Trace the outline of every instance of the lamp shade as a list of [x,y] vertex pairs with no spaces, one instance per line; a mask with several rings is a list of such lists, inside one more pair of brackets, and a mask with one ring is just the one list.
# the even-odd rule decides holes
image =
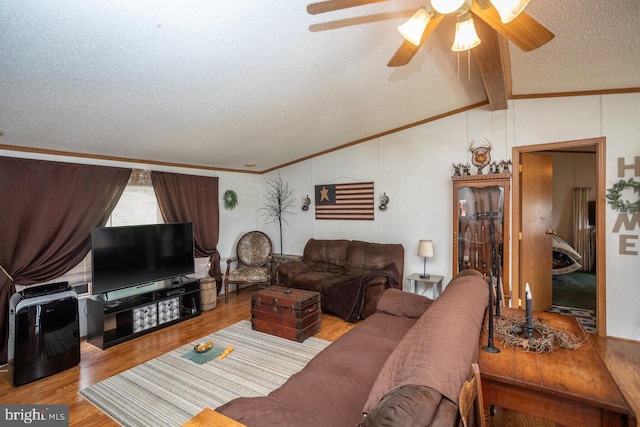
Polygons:
[[491,4],[495,7],[499,14],[501,18],[502,23],[509,23],[519,15],[529,3],[529,0],[491,0]]
[[427,258],[434,257],[433,244],[431,240],[420,240],[419,243],[417,255],[421,257]]
[[466,0],[431,0],[431,5],[438,13],[445,14],[453,13],[459,9],[465,4]]
[[397,27],[399,31],[406,40],[417,46],[419,46],[424,32],[430,20],[430,14],[423,8],[419,8],[410,19],[403,24]]
[[469,13],[465,13],[457,22],[455,36],[453,44],[451,48],[452,51],[463,51],[471,49],[480,44],[481,41],[478,36],[474,24],[473,19]]

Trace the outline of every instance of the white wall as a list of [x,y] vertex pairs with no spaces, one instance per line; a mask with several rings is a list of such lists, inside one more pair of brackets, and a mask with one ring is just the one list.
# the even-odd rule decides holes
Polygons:
[[[387,211],[376,210],[375,221],[314,221],[313,204],[308,212],[300,212],[290,228],[285,228],[284,253],[301,253],[307,237],[360,239],[375,242],[398,242],[405,246],[405,275],[422,269],[422,259],[416,255],[418,239],[433,239],[436,255],[427,262],[427,271],[444,275],[446,282],[450,280],[452,268],[452,186],[450,178],[453,171],[451,163],[470,162],[469,145],[473,139],[480,141],[485,137],[493,143],[492,156],[494,160],[510,159],[512,147],[606,136],[607,140],[607,161],[606,180],[607,188],[617,180],[617,159],[624,156],[630,164],[640,153],[640,122],[636,118],[640,105],[640,94],[623,94],[509,101],[509,110],[492,112],[484,107],[409,129],[315,158],[283,169],[282,176],[300,194],[313,194],[313,185],[374,180],[376,196],[386,192],[390,199]],[[618,235],[611,232],[617,213],[607,208],[607,334],[640,341],[640,313],[635,302],[640,301],[640,260],[638,256],[618,254]],[[264,229],[273,237],[278,233],[274,230]]]
[[[640,341],[640,310],[638,306],[640,299],[640,255],[619,255],[620,235],[612,232],[617,213],[608,207],[606,211],[607,285],[607,334]],[[640,122],[637,117],[640,110],[640,94],[613,95],[602,98],[602,117],[603,135],[607,135],[607,189],[619,180],[617,168],[618,158],[625,157],[627,165],[632,163],[635,156],[640,156]],[[636,239],[635,252],[640,253],[640,239]],[[640,235],[640,230],[636,229],[624,234]],[[628,170],[625,177],[627,179],[634,175]],[[640,177],[636,177],[637,182]]]
[[[617,182],[617,159],[624,156],[630,164],[640,153],[640,121],[636,120],[640,107],[640,93],[509,101],[509,110],[492,112],[484,107],[392,134],[289,166],[280,170],[282,178],[294,191],[295,202],[292,214],[284,216],[288,222],[283,231],[283,253],[301,253],[308,238],[344,238],[386,243],[403,243],[405,250],[405,274],[423,269],[422,259],[416,255],[418,239],[432,239],[436,255],[427,262],[427,271],[445,275],[445,283],[451,279],[452,263],[452,163],[470,162],[469,144],[473,140],[489,139],[493,145],[492,156],[494,160],[511,159],[511,147],[606,136],[607,140],[606,188]],[[611,231],[617,213],[607,207],[606,213],[607,281],[607,334],[640,341],[640,310],[636,307],[640,297],[640,256],[618,254],[619,235]],[[229,188],[238,193],[238,206],[232,212],[221,208],[219,250],[224,260],[233,254],[236,242],[243,233],[256,228],[270,235],[277,253],[280,246],[278,228],[265,223],[260,211],[267,186],[264,178],[276,176],[277,172],[261,175],[221,172],[205,172],[189,169],[152,167],[177,172],[220,176],[220,196]],[[376,210],[374,221],[315,221],[313,200],[314,184],[374,181],[376,198],[386,191],[391,201],[386,211]],[[301,198],[308,194],[313,202],[308,212],[301,211]],[[51,156],[38,156],[52,160],[79,161]],[[0,155],[15,156],[20,154],[0,151]],[[24,152],[21,156],[38,157]],[[101,164],[118,164],[100,160]],[[638,234],[640,230],[632,230],[631,234]]]

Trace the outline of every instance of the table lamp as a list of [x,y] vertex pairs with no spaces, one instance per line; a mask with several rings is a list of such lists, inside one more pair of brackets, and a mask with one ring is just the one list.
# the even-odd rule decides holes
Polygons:
[[423,274],[419,276],[422,278],[429,278],[430,274],[426,273],[426,259],[434,256],[433,248],[433,244],[431,240],[420,240],[419,243],[417,255],[424,258],[424,267]]

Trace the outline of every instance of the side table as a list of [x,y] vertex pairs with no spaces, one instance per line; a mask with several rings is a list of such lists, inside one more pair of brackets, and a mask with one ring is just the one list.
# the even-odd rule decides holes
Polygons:
[[[606,426],[635,427],[638,423],[636,417],[611,373],[576,317],[555,313],[533,311],[534,317],[541,322],[562,331],[570,332],[582,340],[582,346],[575,351],[558,347],[550,353],[525,352],[517,348],[500,345],[500,353],[487,353],[480,348],[488,342],[487,330],[483,326],[479,342],[478,363],[480,368],[484,410],[486,414],[491,405],[541,418],[565,426]],[[525,311],[505,307],[501,313],[507,317],[523,316]],[[485,327],[489,320],[485,317]]]
[[420,295],[423,295],[428,289],[430,285],[432,289],[432,299],[436,299],[442,291],[443,276],[432,274],[428,278],[419,277],[422,275],[419,273],[413,273],[408,276],[407,280],[412,283],[411,288],[413,293],[417,293],[417,287],[418,283],[424,283],[425,288]]

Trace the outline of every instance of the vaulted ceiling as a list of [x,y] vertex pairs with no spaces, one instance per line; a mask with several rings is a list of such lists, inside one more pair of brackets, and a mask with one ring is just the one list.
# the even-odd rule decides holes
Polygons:
[[297,0],[267,4],[258,1],[178,0],[8,0],[0,8],[0,147],[134,159],[237,170],[263,171],[415,123],[475,105],[486,104],[486,109],[504,109],[508,98],[591,92],[639,91],[640,83],[640,4],[637,0],[589,1],[567,0],[532,0],[525,11],[556,35],[553,40],[532,52],[524,52],[486,26],[476,24],[482,43],[478,48],[489,49],[494,60],[474,61],[473,49],[469,74],[466,53],[458,55],[450,50],[456,19],[447,16],[405,67],[386,66],[404,40],[395,28],[427,1],[393,0],[316,15],[307,13],[308,2]]

